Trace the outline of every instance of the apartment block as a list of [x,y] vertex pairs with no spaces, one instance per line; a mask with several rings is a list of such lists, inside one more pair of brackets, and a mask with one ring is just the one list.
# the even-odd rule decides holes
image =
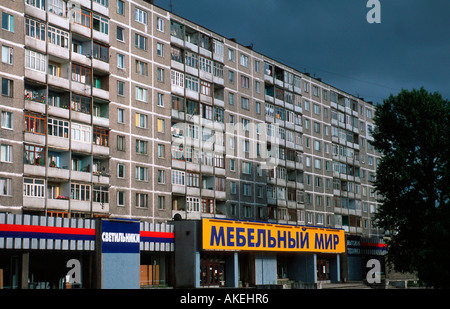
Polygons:
[[[274,225],[299,226],[343,230],[347,237],[380,238],[384,233],[373,225],[373,217],[378,204],[372,183],[380,156],[371,144],[370,132],[373,127],[374,105],[263,54],[154,5],[152,1],[100,0],[33,0],[7,1],[0,5],[2,27],[0,31],[1,59],[0,67],[1,103],[0,213],[71,219],[127,219],[149,224],[167,224],[208,219],[256,222]],[[350,254],[338,259],[319,254],[312,261],[318,272],[314,280],[330,280],[330,260],[342,270],[336,278],[351,277],[349,269],[358,268]],[[201,265],[192,264],[195,268],[223,270],[228,261],[258,265],[253,255],[218,254],[213,251],[201,253]],[[288,278],[287,265],[292,262],[286,255],[270,256],[278,279]],[[205,270],[200,277],[201,285],[223,285],[225,281]],[[251,271],[232,280],[231,286],[238,286],[238,282],[259,285]],[[171,253],[153,252],[152,256],[141,258],[146,261],[172,259]],[[207,262],[212,255],[218,262]],[[356,277],[362,276],[359,268]]]

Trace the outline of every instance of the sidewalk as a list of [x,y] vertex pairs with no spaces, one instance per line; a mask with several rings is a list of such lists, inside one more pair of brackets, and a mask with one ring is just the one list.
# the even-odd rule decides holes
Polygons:
[[359,282],[351,282],[349,283],[322,283],[321,285],[321,289],[371,289],[371,287],[364,284],[365,283]]

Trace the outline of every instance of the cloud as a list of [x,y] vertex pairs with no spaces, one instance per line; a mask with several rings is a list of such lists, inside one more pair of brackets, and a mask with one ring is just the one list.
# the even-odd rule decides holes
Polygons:
[[[352,94],[364,93],[375,101],[381,101],[397,89],[423,86],[431,91],[439,91],[445,97],[450,99],[449,75],[450,59],[448,55],[450,47],[447,31],[450,27],[450,20],[447,15],[450,10],[450,1],[438,0],[425,1],[421,0],[398,1],[394,0],[381,0],[381,24],[369,24],[366,19],[368,10],[365,0],[328,1],[306,0],[235,0],[223,1],[201,0],[172,0],[175,13],[198,24],[229,38],[235,38],[243,45],[253,44],[256,51],[301,71],[306,70],[319,76],[326,82]],[[155,4],[167,9],[169,0],[156,0]]]

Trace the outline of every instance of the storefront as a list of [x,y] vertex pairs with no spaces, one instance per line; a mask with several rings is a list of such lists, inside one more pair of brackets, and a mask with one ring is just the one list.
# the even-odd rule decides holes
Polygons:
[[[371,238],[356,236],[347,236],[346,240],[347,250],[345,266],[348,270],[347,272],[348,276],[348,281],[367,281],[367,279],[376,273],[379,279],[373,281],[379,281],[380,284],[386,272],[385,265],[385,256],[387,252],[387,246],[383,239],[378,237],[371,237]],[[374,268],[374,264],[376,264],[376,268]]]
[[[174,246],[173,226],[162,224],[150,224],[133,220],[105,219],[73,219],[7,214],[1,213],[0,218],[0,281],[2,288],[15,289],[55,289],[78,288],[101,288],[110,289],[119,288],[134,289],[142,287],[172,285],[170,266],[172,265]],[[151,268],[151,278],[147,273]],[[146,274],[142,269],[148,269]]]
[[222,286],[229,287],[247,287],[315,285],[319,280],[340,281],[340,254],[345,252],[345,236],[343,230],[300,226],[280,225],[230,220],[204,219],[200,221],[175,221],[175,263],[176,285],[180,287]]

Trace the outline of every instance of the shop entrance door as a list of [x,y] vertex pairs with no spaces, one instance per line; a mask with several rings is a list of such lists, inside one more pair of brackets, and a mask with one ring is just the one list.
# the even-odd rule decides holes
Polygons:
[[201,286],[224,286],[225,282],[225,275],[224,271],[225,267],[225,263],[223,259],[218,256],[212,255],[207,255],[202,257],[200,262],[201,272],[201,278],[200,282]]
[[325,259],[318,259],[317,262],[317,280],[319,281],[323,281],[330,280],[329,269],[329,261]]

